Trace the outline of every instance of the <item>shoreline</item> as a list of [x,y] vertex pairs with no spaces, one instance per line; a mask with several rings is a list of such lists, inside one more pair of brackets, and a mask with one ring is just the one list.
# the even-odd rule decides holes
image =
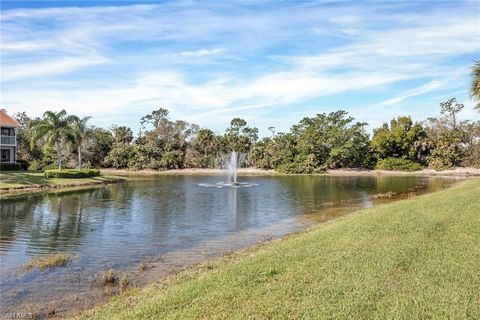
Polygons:
[[57,184],[39,184],[20,186],[16,186],[9,188],[4,188],[0,189],[0,199],[5,199],[13,197],[18,197],[25,196],[38,193],[47,192],[56,192],[80,190],[91,187],[100,187],[106,185],[127,181],[128,178],[120,176],[103,176],[92,178],[84,178],[89,180],[87,181],[81,181],[81,179],[71,179],[73,183]]
[[[480,169],[469,167],[460,167],[442,171],[437,171],[433,169],[427,168],[417,171],[409,171],[411,172],[401,171],[378,170],[372,169],[334,169],[328,170],[324,173],[310,174],[312,176],[377,176],[381,175],[400,176],[450,176],[467,177],[469,176],[476,177],[480,176]],[[154,170],[142,170],[116,169],[109,168],[105,169],[100,169],[102,173],[111,175],[128,176],[136,175],[139,176],[166,175],[224,175],[226,171],[222,169],[191,168],[189,169],[174,169],[162,171]],[[279,173],[272,169],[246,168],[240,168],[237,175],[244,176],[278,176],[301,175],[309,175],[307,174],[297,174]]]
[[[9,197],[26,195],[43,192],[57,191],[79,189],[104,185],[127,181],[134,177],[165,175],[209,175],[213,176],[226,174],[224,169],[206,169],[202,168],[182,169],[175,169],[162,171],[154,170],[140,170],[136,171],[125,169],[116,169],[109,168],[105,169],[101,169],[102,176],[96,178],[104,178],[100,180],[93,178],[84,178],[89,180],[74,179],[69,183],[55,184],[55,182],[46,184],[37,184],[7,187],[0,188],[0,198],[4,199]],[[457,168],[441,171],[437,171],[427,168],[422,170],[410,172],[381,170],[357,169],[341,169],[327,170],[325,173],[313,174],[309,176],[331,176],[335,177],[374,176],[412,176],[435,177],[480,177],[480,169],[474,168]],[[267,170],[255,168],[241,168],[237,171],[239,176],[287,176],[306,175],[304,174],[295,174],[279,173],[274,170]],[[17,173],[30,173],[20,171]]]

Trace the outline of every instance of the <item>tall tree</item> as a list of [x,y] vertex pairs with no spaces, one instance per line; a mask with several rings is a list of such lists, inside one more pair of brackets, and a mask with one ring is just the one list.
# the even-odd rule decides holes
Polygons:
[[268,130],[272,133],[272,138],[276,137],[275,136],[276,131],[276,127],[272,126],[270,126],[269,128],[268,126]]
[[203,149],[202,151],[204,152],[204,156],[208,155],[209,151],[212,151],[212,146],[214,145],[215,141],[215,134],[212,130],[208,129],[199,129],[196,135],[196,139],[199,145]]
[[151,124],[155,128],[157,128],[162,120],[167,120],[168,118],[169,113],[168,109],[164,108],[159,108],[158,110],[154,110],[151,114],[146,115],[141,118],[140,123],[143,129],[145,129],[147,124]]
[[91,130],[88,125],[88,122],[91,117],[80,118],[74,115],[68,117],[68,121],[70,125],[70,129],[67,135],[69,139],[75,146],[77,148],[78,158],[77,168],[80,169],[82,168],[82,147],[87,138],[91,135]]
[[475,108],[480,111],[480,60],[476,60],[478,61],[475,61],[473,66],[472,69],[472,79],[470,92],[472,97],[473,97],[476,102]]
[[359,167],[366,166],[369,146],[369,139],[364,129],[367,123],[359,122],[354,122],[354,118],[349,116],[346,111],[341,110],[327,114],[318,114],[314,117],[305,117],[297,124],[292,127],[291,132],[296,142],[296,148],[297,154],[294,161],[295,170],[304,168],[307,170],[316,170],[329,168],[352,167]]
[[87,145],[86,151],[84,155],[85,161],[89,161],[92,166],[105,166],[105,160],[110,151],[115,145],[115,141],[112,132],[108,130],[101,128],[97,128],[95,127],[91,129],[91,139],[89,139],[89,143]]
[[226,134],[225,132],[224,138],[229,148],[233,151],[233,150],[241,152],[249,152],[252,146],[258,139],[258,129],[255,127],[251,127],[247,126],[247,122],[243,119],[239,118],[235,118],[231,120],[230,127],[226,129]]
[[385,123],[379,128],[374,129],[374,133],[371,142],[371,149],[378,160],[385,159],[391,157],[398,158],[402,158],[414,161],[424,161],[429,150],[421,147],[420,143],[426,136],[425,128],[419,123],[414,123],[410,117],[403,116],[392,119],[389,124]]
[[56,145],[57,154],[57,158],[58,168],[61,169],[62,165],[62,142],[65,138],[69,130],[69,121],[67,114],[65,110],[58,111],[60,112],[46,111],[44,114],[42,119],[31,123],[32,138],[31,141],[31,148],[33,149],[36,143],[40,139],[45,138],[48,143]]
[[123,126],[113,126],[111,130],[112,130],[115,140],[116,144],[119,145],[124,145],[124,146],[128,145],[132,142],[133,138],[133,134],[131,129],[129,127]]
[[463,104],[457,104],[455,97],[440,104],[442,117],[427,118],[426,125],[427,137],[426,142],[430,145],[431,153],[428,159],[429,165],[438,170],[442,170],[457,166],[461,164],[466,143],[466,139],[468,131],[469,121],[458,121],[457,114],[464,108]]
[[17,137],[17,158],[20,160],[32,161],[33,160],[41,157],[41,150],[37,145],[32,149],[30,143],[31,139],[30,124],[39,119],[32,119],[24,112],[18,112],[13,117],[22,127],[18,128],[16,133]]
[[441,114],[446,114],[446,115],[451,117],[451,122],[452,128],[453,130],[457,130],[457,119],[456,115],[464,108],[464,105],[462,104],[457,103],[457,102],[456,98],[452,98],[444,102],[440,103],[441,110]]

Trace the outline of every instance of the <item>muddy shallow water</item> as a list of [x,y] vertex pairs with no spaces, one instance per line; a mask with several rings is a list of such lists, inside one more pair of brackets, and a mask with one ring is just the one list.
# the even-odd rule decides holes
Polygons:
[[[96,279],[101,272],[110,269],[126,274],[133,285],[142,285],[189,265],[276,237],[300,230],[316,223],[347,214],[357,209],[449,187],[458,180],[451,178],[408,176],[346,176],[264,176],[240,177],[240,181],[249,181],[259,185],[251,188],[203,188],[197,184],[211,184],[225,179],[220,176],[153,176],[100,188],[63,193],[38,194],[14,199],[2,200],[0,232],[1,300],[2,312],[33,312],[54,310],[60,313],[86,307],[116,292],[117,287],[104,289]],[[21,267],[33,257],[56,252],[64,252],[73,255],[73,261],[66,267],[43,271],[24,272]]]

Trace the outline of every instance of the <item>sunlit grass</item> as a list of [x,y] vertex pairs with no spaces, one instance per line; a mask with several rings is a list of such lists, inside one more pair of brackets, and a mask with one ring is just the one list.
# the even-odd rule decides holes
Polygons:
[[454,188],[361,211],[355,214],[321,225],[303,233],[270,242],[187,270],[141,290],[132,290],[115,298],[105,306],[100,306],[83,315],[82,318],[109,319],[378,319],[475,319],[480,313],[480,180],[470,180]]

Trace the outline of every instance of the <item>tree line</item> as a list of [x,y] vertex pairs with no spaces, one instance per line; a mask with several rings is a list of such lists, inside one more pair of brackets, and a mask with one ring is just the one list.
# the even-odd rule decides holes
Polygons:
[[[209,129],[181,120],[171,120],[167,109],[160,108],[140,118],[141,130],[135,137],[131,129],[125,126],[116,126],[106,129],[88,125],[90,117],[81,118],[74,115],[68,115],[63,109],[59,112],[46,111],[42,118],[30,118],[24,111],[13,116],[21,125],[17,134],[17,157],[28,164],[29,169],[36,170],[67,167],[104,167],[160,170],[190,168],[217,168],[223,165],[223,156],[233,150],[248,154],[246,165],[288,173],[312,173],[341,168],[369,168],[415,170],[427,166],[440,170],[461,166],[471,166],[480,167],[480,121],[458,121],[458,115],[464,107],[454,97],[440,104],[440,115],[417,123],[407,116],[396,117],[373,131],[372,138],[365,130],[367,123],[357,121],[342,110],[303,118],[287,132],[276,132],[275,127],[268,127],[272,135],[259,140],[257,128],[249,126],[244,119],[234,118],[224,133],[219,134]],[[471,94],[476,102],[475,108],[480,109],[480,60],[473,65]]]

